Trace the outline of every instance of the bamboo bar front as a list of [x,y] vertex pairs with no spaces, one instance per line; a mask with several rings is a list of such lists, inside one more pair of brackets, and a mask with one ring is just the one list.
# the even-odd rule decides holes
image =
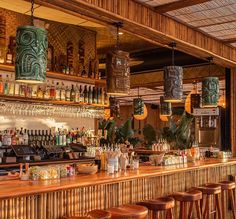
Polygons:
[[87,212],[94,209],[106,209],[113,206],[118,206],[129,203],[134,203],[143,200],[150,199],[173,193],[179,191],[184,191],[192,187],[200,185],[209,182],[217,182],[228,179],[230,175],[236,176],[236,158],[229,162],[211,161],[205,161],[198,164],[192,164],[187,166],[155,167],[141,167],[138,171],[132,170],[114,175],[108,175],[104,172],[88,176],[84,175],[59,180],[35,181],[27,181],[25,182],[17,180],[7,181],[0,182],[1,189],[0,192],[0,219],[57,219],[64,215],[83,215]]

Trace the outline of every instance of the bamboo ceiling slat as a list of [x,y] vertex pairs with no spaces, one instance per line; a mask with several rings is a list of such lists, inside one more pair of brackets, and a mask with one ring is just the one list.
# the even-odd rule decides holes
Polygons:
[[236,0],[215,0],[200,4],[168,12],[168,15],[179,21],[191,26],[195,27],[211,36],[220,40],[226,40],[231,38],[236,35]]

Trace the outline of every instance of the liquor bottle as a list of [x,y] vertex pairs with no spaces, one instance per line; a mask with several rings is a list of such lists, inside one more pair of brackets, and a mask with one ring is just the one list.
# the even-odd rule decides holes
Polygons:
[[9,87],[8,90],[9,88],[8,95],[9,95],[13,96],[15,91],[14,90],[15,86],[14,88],[14,81],[12,77],[10,77],[9,83]]
[[101,96],[100,92],[100,88],[97,88],[97,100],[96,100],[98,105],[99,103],[100,105],[100,96]]
[[38,134],[37,138],[38,144],[36,145],[41,146],[42,141],[42,137],[41,132],[42,131],[38,130]]
[[20,142],[17,144],[22,145],[24,144],[23,133],[23,129],[21,126],[21,129],[18,135],[19,139],[18,141]]
[[16,82],[15,83],[14,96],[19,96],[20,94],[20,83]]
[[2,75],[0,75],[0,94],[3,94],[4,92],[4,85],[2,77]]
[[44,130],[42,130],[41,141],[41,145],[45,145],[46,135],[45,137]]
[[13,62],[13,53],[12,55],[11,51],[9,46],[8,49],[6,56],[6,64],[12,64]]
[[107,106],[109,105],[109,98],[107,92],[105,90],[104,97],[104,105]]
[[87,77],[87,73],[85,69],[85,66],[83,64],[83,69],[81,73],[82,78],[83,77]]
[[45,132],[45,145],[50,145],[50,137],[47,129]]
[[80,101],[80,89],[78,84],[76,84],[75,93],[75,102],[79,103]]
[[63,81],[61,86],[60,93],[60,99],[61,101],[65,101],[66,99],[66,92],[65,87]]
[[4,94],[7,95],[9,94],[9,82],[8,75],[6,75],[6,78],[4,82]]
[[34,132],[34,144],[37,145],[38,139],[38,134],[36,129]]
[[41,98],[43,98],[43,91],[41,86],[38,86],[37,94],[37,98],[43,99]]
[[72,83],[72,87],[70,91],[70,100],[71,102],[75,102],[75,91],[74,86]]
[[59,82],[57,82],[56,87],[55,94],[55,98],[56,100],[60,100],[60,95],[61,91],[60,87]]
[[68,101],[70,101],[70,91],[69,86],[66,86],[65,96],[65,100]]
[[105,94],[104,93],[104,89],[102,88],[100,88],[100,94],[101,92],[100,100],[100,104],[104,105],[104,98]]
[[91,104],[92,104],[92,93],[91,86],[89,86],[88,93],[88,103]]
[[102,88],[99,89],[100,96],[99,100],[98,100],[100,105],[101,103],[102,105]]
[[84,93],[82,87],[82,85],[80,85],[80,90],[79,88],[80,96],[80,101],[78,102],[83,103],[84,101]]
[[50,99],[50,85],[49,81],[47,81],[45,86],[44,89],[44,99]]
[[87,84],[86,86],[85,84],[83,93],[84,97],[84,103],[87,104],[88,102],[88,97]]
[[54,82],[53,80],[50,88],[50,98],[51,100],[55,100],[55,93],[56,89],[55,88]]
[[95,104],[96,104],[96,100],[97,94],[96,89],[97,88],[93,87],[92,96],[92,103]]
[[28,145],[29,143],[29,134],[28,136],[29,131],[28,133],[26,129],[24,129],[23,139],[23,143],[24,145]]
[[11,144],[13,145],[17,145],[18,143],[16,137],[16,132],[13,132],[12,136],[11,137]]
[[50,143],[51,145],[55,145],[56,143],[56,139],[54,135],[51,130],[50,128],[49,135]]
[[71,137],[71,133],[69,131],[66,135],[66,145],[70,145],[70,144],[72,141]]
[[29,136],[29,145],[32,145],[34,142],[34,134],[33,130],[31,130]]

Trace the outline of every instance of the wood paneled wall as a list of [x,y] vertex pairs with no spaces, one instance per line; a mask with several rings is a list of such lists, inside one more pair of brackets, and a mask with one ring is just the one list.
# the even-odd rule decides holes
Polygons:
[[232,151],[235,157],[236,155],[236,68],[232,68],[230,74],[230,119],[231,125],[230,123],[231,139],[231,143]]

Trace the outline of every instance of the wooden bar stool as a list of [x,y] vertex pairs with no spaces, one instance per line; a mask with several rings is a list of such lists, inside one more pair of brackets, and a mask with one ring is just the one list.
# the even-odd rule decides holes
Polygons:
[[[191,219],[192,217],[194,205],[195,205],[195,207],[197,215],[197,219],[201,219],[202,217],[200,208],[199,201],[202,200],[202,192],[199,190],[194,190],[196,189],[185,192],[180,192],[173,194],[174,199],[180,203],[179,219]],[[189,209],[188,207],[189,204]]]
[[152,219],[159,219],[160,217],[160,211],[165,211],[166,213],[166,219],[173,219],[173,209],[175,205],[175,202],[173,198],[169,197],[159,197],[161,198],[157,198],[157,199],[140,202],[136,203],[139,205],[145,206],[146,207],[151,211]]
[[60,219],[110,219],[111,217],[111,213],[107,211],[103,210],[101,210],[95,209],[97,210],[93,210],[89,212],[88,212],[87,216],[65,216]]
[[[196,188],[201,191],[203,195],[203,199],[201,201],[201,209],[203,212],[203,218],[205,219],[209,219],[212,212],[210,210],[210,198],[212,197],[214,201],[215,205],[214,204],[215,210],[215,219],[217,214],[218,218],[219,219],[221,219],[221,208],[219,196],[221,192],[221,186],[217,184],[212,183],[210,184],[206,184],[202,186]],[[205,207],[203,203],[204,200],[204,196],[206,196],[205,201]]]
[[137,205],[125,205],[118,207],[114,207],[107,210],[111,213],[111,218],[114,219],[145,219],[148,214],[148,209],[146,207]]
[[232,210],[233,218],[234,219],[236,219],[235,210],[235,182],[229,181],[223,181],[219,183],[217,183],[221,186],[222,192],[221,196],[222,212],[222,218],[225,219],[226,219],[225,212],[226,214],[225,198],[225,194],[229,193],[228,194],[228,195],[230,202]]

